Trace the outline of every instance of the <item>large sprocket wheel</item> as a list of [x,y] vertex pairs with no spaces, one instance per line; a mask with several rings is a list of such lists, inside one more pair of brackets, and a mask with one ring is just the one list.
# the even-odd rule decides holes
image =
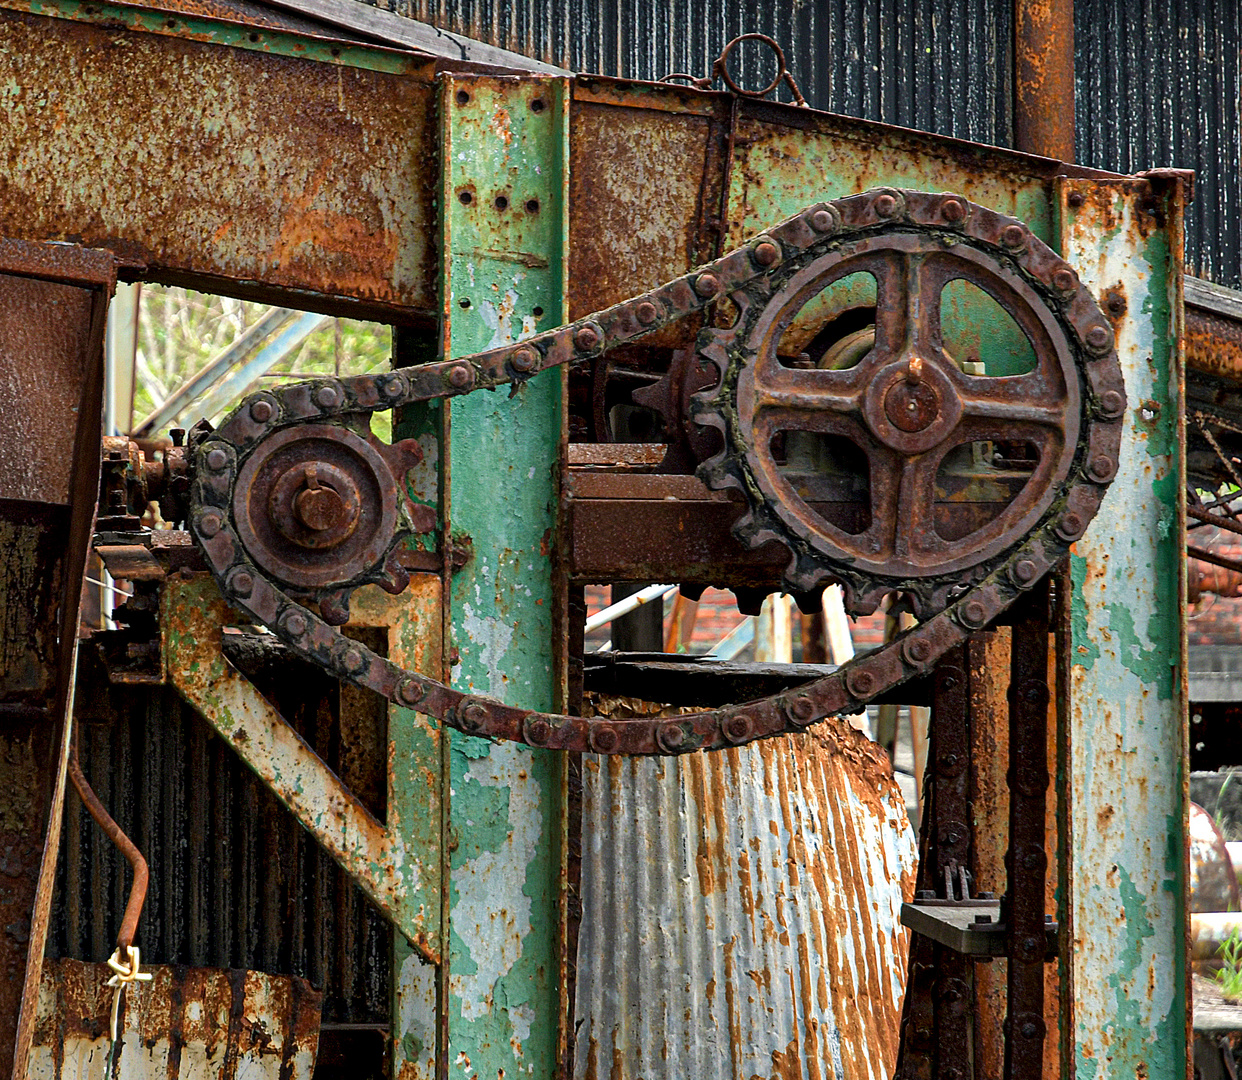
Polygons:
[[[750,506],[733,531],[752,548],[777,539],[792,551],[784,582],[793,592],[809,592],[830,579],[844,583],[851,611],[870,612],[887,592],[901,591],[921,616],[944,608],[957,590],[981,580],[1064,504],[1068,479],[1088,458],[1093,363],[1116,362],[1108,323],[1071,268],[1021,224],[959,197],[884,189],[834,203],[818,212],[825,239],[731,297],[738,311],[734,326],[703,331],[698,348],[722,374],[717,387],[696,396],[691,410],[696,422],[722,430],[725,449],[699,467],[700,476],[713,488],[737,487]],[[874,342],[858,362],[842,370],[789,365],[777,350],[796,317],[826,289],[861,271],[876,280]],[[1031,474],[1000,510],[977,526],[944,534],[936,527],[937,476],[955,449],[991,442],[1029,446]],[[992,377],[968,373],[943,347],[940,298],[948,283],[961,280],[980,290],[1013,319],[1034,352],[1034,365],[1023,374]],[[864,501],[870,505],[852,530],[822,514],[797,488],[773,448],[791,431],[849,441],[865,464]],[[1085,463],[1094,481],[1110,479],[1115,463]],[[1094,403],[1105,414],[1115,402]]]

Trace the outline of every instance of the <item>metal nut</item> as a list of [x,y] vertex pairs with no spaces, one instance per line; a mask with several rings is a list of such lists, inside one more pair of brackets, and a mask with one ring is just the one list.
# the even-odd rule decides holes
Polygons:
[[820,233],[828,233],[835,229],[837,222],[836,215],[827,209],[819,209],[809,215],[808,222],[813,230]]
[[248,597],[253,593],[254,581],[252,574],[243,569],[237,569],[227,578],[227,586],[230,592],[244,598]]
[[207,452],[206,459],[207,467],[213,471],[218,472],[224,470],[228,464],[228,455],[224,449],[217,447]]
[[534,349],[528,346],[524,346],[517,349],[511,354],[510,362],[515,370],[522,373],[530,372],[537,366],[538,356]]
[[1097,356],[1106,354],[1110,349],[1113,343],[1113,334],[1108,327],[1097,323],[1088,329],[1084,337],[1085,344],[1090,351]]
[[201,516],[198,523],[198,532],[203,536],[209,538],[213,537],[218,534],[223,524],[221,516],[217,513],[213,511],[209,511]]
[[758,265],[766,267],[774,265],[780,257],[780,251],[776,244],[770,241],[762,241],[754,246],[752,253],[754,260]]
[[339,405],[341,400],[341,394],[337,387],[330,385],[323,385],[318,388],[315,395],[315,401],[322,409],[332,409]]
[[458,389],[463,389],[470,385],[472,381],[472,371],[465,365],[459,364],[450,369],[448,373],[448,381],[451,386]]
[[271,420],[274,414],[274,408],[271,402],[265,399],[261,399],[251,404],[249,412],[252,419],[259,423],[266,423]]
[[716,275],[709,273],[705,273],[698,276],[694,284],[695,291],[701,296],[705,298],[713,297],[719,293],[721,286],[720,280]]
[[644,326],[648,326],[654,323],[657,319],[659,314],[655,304],[649,301],[642,301],[636,305],[634,310],[635,316],[638,322]]
[[1125,406],[1124,395],[1116,390],[1104,391],[1100,398],[1100,406],[1103,416],[1109,419],[1119,417],[1123,413]]
[[366,659],[361,649],[356,646],[352,646],[346,649],[342,657],[342,661],[346,670],[352,673],[359,673],[366,665]]
[[929,661],[932,651],[931,643],[927,639],[919,637],[908,638],[903,647],[903,652],[908,662],[915,666],[921,666]]
[[394,375],[389,375],[383,380],[382,385],[383,393],[390,398],[395,398],[401,396],[404,391],[404,388],[400,376]]

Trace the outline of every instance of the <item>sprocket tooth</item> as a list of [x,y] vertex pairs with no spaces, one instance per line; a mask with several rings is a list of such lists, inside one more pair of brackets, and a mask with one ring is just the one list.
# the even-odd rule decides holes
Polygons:
[[738,609],[741,614],[751,616],[758,616],[761,612],[763,603],[771,590],[739,586],[732,589],[734,593]]
[[795,591],[791,593],[799,610],[803,615],[812,616],[822,612],[824,587],[808,591]]
[[341,626],[348,622],[350,617],[350,609],[351,589],[339,589],[324,594],[319,597],[319,605],[320,613],[325,622],[332,626]]
[[869,582],[856,586],[847,581],[843,586],[843,604],[848,614],[855,617],[874,614],[886,596],[892,591],[891,585],[885,583]]

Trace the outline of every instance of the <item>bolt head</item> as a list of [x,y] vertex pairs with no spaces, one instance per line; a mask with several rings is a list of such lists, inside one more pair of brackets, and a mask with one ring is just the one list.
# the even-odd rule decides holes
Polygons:
[[752,719],[746,714],[738,714],[730,717],[723,726],[725,737],[731,742],[736,744],[745,741],[753,729]]
[[1111,331],[1101,324],[1096,324],[1086,331],[1084,339],[1089,350],[1098,355],[1106,354],[1113,344],[1113,336]]
[[287,614],[282,623],[283,627],[287,634],[293,637],[300,637],[306,632],[308,625],[305,616],[297,612],[292,612]]
[[807,724],[814,718],[815,710],[814,703],[810,697],[805,695],[801,695],[792,700],[789,706],[789,712],[792,719],[798,724]]
[[719,293],[721,286],[719,278],[715,275],[710,273],[705,273],[698,276],[694,284],[695,290],[701,297],[708,298],[715,296]]
[[383,393],[390,398],[395,398],[400,396],[403,391],[402,381],[399,376],[390,375],[383,381],[382,385]]
[[578,349],[589,351],[597,347],[600,341],[600,335],[595,327],[587,325],[580,328],[575,335],[575,344]]
[[334,408],[340,404],[341,396],[340,392],[336,386],[325,385],[318,388],[315,395],[316,402],[321,408],[328,409]]
[[1015,249],[1022,247],[1026,241],[1026,231],[1022,226],[1015,224],[1007,225],[1002,231],[1001,236],[1001,243],[1008,248]]
[[546,720],[538,719],[528,723],[526,730],[527,741],[534,745],[545,745],[551,737],[552,727]]
[[207,467],[213,471],[218,472],[224,470],[228,463],[228,454],[221,448],[217,447],[210,450],[206,456],[206,461]]
[[835,218],[833,214],[825,209],[820,209],[813,212],[809,217],[809,224],[814,231],[821,233],[827,233],[833,230],[835,226]]
[[478,731],[488,719],[489,713],[486,707],[478,702],[473,702],[466,705],[460,714],[461,725],[469,731]]
[[365,667],[365,658],[361,650],[355,646],[351,646],[345,650],[342,659],[346,670],[356,673]]
[[235,594],[242,597],[248,597],[253,593],[254,581],[253,576],[246,570],[236,570],[227,580],[228,588]]
[[262,399],[252,403],[249,411],[252,419],[259,423],[266,423],[271,420],[274,414],[274,410],[272,402]]
[[961,612],[962,622],[971,627],[978,627],[983,625],[987,618],[987,610],[984,604],[978,600],[971,600],[964,605]]
[[1114,390],[1104,391],[1100,398],[1101,411],[1105,417],[1114,418],[1121,415],[1125,406],[1124,396],[1119,392]]
[[1076,275],[1070,268],[1060,268],[1052,275],[1052,286],[1058,291],[1064,293],[1070,293],[1076,291],[1078,284]]
[[869,696],[875,688],[875,679],[872,673],[868,671],[857,671],[851,673],[847,680],[848,688],[854,696],[861,698]]
[[960,200],[950,198],[943,201],[941,205],[941,214],[944,220],[952,224],[957,224],[964,220],[965,216],[965,207]]
[[921,664],[927,662],[931,654],[931,643],[923,638],[913,638],[906,643],[905,651],[908,659],[915,664]]
[[1072,540],[1080,537],[1086,525],[1079,514],[1071,510],[1062,515],[1057,524],[1057,533],[1065,540]]
[[1090,464],[1089,471],[1091,478],[1101,482],[1105,482],[1111,479],[1115,473],[1117,462],[1103,453],[1094,457]]
[[758,265],[766,267],[774,265],[780,257],[780,250],[772,241],[762,241],[753,248],[753,258]]
[[221,516],[217,513],[213,511],[208,511],[199,519],[198,528],[199,533],[204,536],[210,538],[218,534],[223,524]]
[[1037,566],[1031,559],[1021,559],[1014,566],[1014,576],[1017,582],[1024,585],[1034,582],[1037,574]]
[[459,364],[450,369],[448,373],[448,381],[451,386],[457,389],[463,389],[470,385],[472,379],[470,370],[467,366]]
[[524,346],[515,350],[509,360],[516,371],[523,373],[531,372],[536,367],[538,359],[534,349],[528,346]]
[[1076,191],[1070,193],[1067,197],[1067,203],[1070,207],[1077,208],[1085,204],[1085,194]]
[[654,323],[658,317],[658,311],[655,305],[649,301],[642,301],[634,308],[636,320],[644,326],[648,326]]
[[893,215],[897,208],[897,200],[893,195],[885,193],[877,197],[874,203],[874,209],[878,217],[887,218]]
[[667,724],[660,727],[658,734],[658,741],[662,748],[669,751],[675,751],[681,748],[685,741],[685,731],[677,724]]
[[1039,1034],[1038,1027],[1033,1021],[1027,1021],[1020,1026],[1021,1033],[1024,1038],[1031,1039],[1035,1038]]
[[590,736],[590,744],[595,751],[601,753],[610,753],[615,750],[618,743],[618,735],[614,728],[605,725],[593,726]]
[[397,695],[402,704],[409,706],[413,706],[419,703],[425,695],[425,689],[420,682],[412,678],[407,677],[402,680],[397,689]]

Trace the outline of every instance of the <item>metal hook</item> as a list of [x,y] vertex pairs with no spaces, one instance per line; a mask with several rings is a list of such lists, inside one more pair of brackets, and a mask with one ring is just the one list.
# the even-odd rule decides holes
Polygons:
[[[711,76],[700,78],[684,73],[669,73],[659,79],[659,83],[684,82],[699,90],[710,90],[714,79],[719,77],[730,91],[739,96],[755,99],[764,99],[783,82],[787,85],[796,105],[804,108],[808,106],[787,66],[782,48],[772,37],[759,33],[745,33],[731,40],[713,63]],[[734,49],[742,42],[749,40],[760,41],[768,45],[774,52],[777,60],[778,70],[770,83],[761,90],[747,90],[738,85],[728,71],[728,60]]]

